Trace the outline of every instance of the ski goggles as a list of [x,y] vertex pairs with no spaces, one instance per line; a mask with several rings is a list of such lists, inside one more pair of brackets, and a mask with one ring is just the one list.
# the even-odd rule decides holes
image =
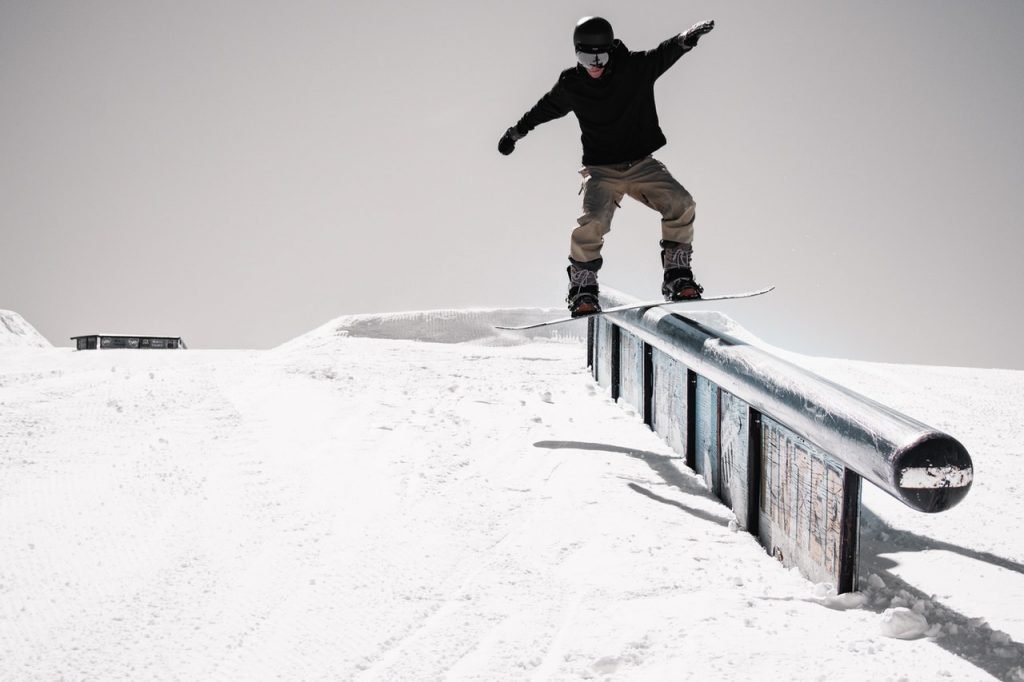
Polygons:
[[609,59],[609,53],[606,52],[592,53],[577,51],[576,54],[578,62],[587,69],[601,69],[607,66]]

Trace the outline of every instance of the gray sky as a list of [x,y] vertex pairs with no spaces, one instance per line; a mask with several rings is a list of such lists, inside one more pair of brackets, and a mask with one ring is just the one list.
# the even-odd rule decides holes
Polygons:
[[[1024,173],[1024,2],[929,0],[833,2],[580,2],[459,0],[443,3],[312,1],[65,2],[0,0],[0,307],[16,310],[58,346],[73,334],[116,331],[183,335],[192,347],[271,347],[343,314],[451,307],[563,306],[568,237],[579,211],[579,130],[572,115],[534,130],[508,159],[496,153],[497,139],[572,65],[571,30],[580,15],[603,15],[630,49],[646,49],[702,19],[715,18],[718,27],[658,81],[657,97],[668,146],[656,154],[697,199],[695,271],[709,293],[778,285],[767,298],[716,306],[771,343],[803,353],[884,361],[1024,369],[1020,343],[1024,224],[1019,199]],[[659,216],[638,204],[625,203],[606,243],[602,283],[646,299],[659,296]]]

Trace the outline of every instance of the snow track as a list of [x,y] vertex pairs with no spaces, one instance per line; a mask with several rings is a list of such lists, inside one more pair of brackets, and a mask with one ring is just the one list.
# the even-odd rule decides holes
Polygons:
[[[207,680],[648,680],[780,678],[815,680],[826,670],[855,670],[865,679],[892,679],[894,670],[911,669],[907,679],[933,679],[936,669],[962,680],[988,678],[979,669],[923,640],[899,641],[879,636],[877,613],[825,609],[804,580],[769,559],[750,536],[730,530],[731,516],[636,415],[605,398],[582,367],[585,350],[578,341],[505,339],[465,343],[493,321],[474,313],[444,344],[367,337],[404,334],[416,316],[372,324],[347,317],[271,352],[16,350],[0,354],[0,547],[0,679]],[[815,666],[798,664],[813,650]]]

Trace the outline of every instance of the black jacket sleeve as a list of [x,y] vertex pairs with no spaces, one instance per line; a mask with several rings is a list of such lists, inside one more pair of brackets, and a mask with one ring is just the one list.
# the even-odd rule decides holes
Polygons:
[[572,103],[564,84],[565,73],[563,73],[552,89],[547,93],[517,122],[516,127],[521,134],[525,135],[539,125],[552,120],[566,116],[572,109]]
[[664,41],[655,48],[642,53],[654,79],[658,78],[681,58],[687,52],[693,48],[682,44],[681,36],[677,35]]

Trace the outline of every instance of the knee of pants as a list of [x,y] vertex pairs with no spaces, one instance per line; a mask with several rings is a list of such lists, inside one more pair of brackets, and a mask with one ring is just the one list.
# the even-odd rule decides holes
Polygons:
[[663,214],[664,222],[674,227],[680,227],[694,224],[696,204],[692,197],[689,193],[681,193],[674,196],[667,209]]
[[578,234],[582,239],[585,235],[592,239],[599,239],[610,232],[612,219],[615,211],[615,204],[605,204],[596,208],[584,207],[584,213],[577,218],[577,226],[574,230],[574,240]]
[[695,203],[688,194],[679,199],[673,211],[665,214],[662,223],[662,236],[664,240],[687,244],[692,243],[694,235]]
[[588,262],[599,258],[604,240],[603,236],[609,232],[608,224],[597,224],[592,222],[581,225],[572,232],[570,247],[570,257],[579,262]]

